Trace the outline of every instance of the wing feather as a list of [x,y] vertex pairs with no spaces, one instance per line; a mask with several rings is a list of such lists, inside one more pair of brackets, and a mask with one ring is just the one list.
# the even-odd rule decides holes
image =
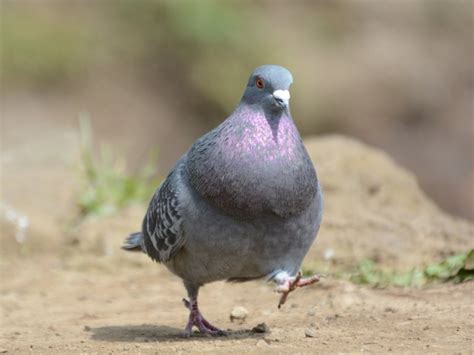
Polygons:
[[182,230],[182,217],[179,206],[178,193],[177,185],[179,182],[178,170],[173,170],[167,178],[156,191],[151,201],[146,215],[143,222],[143,230],[146,253],[154,260],[160,262],[165,262],[171,259],[183,245],[185,241],[184,234]]

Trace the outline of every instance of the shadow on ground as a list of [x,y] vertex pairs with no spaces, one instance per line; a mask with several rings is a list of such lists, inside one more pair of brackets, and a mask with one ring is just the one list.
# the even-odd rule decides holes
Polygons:
[[196,331],[193,334],[189,339],[182,336],[182,329],[165,326],[144,324],[142,325],[105,326],[104,327],[90,328],[85,330],[92,333],[91,339],[96,340],[114,342],[136,342],[140,343],[161,341],[165,340],[170,341],[183,341],[188,339],[204,341],[209,339],[230,340],[253,338],[257,339],[263,337],[264,333],[257,333],[249,329],[241,330],[226,330],[226,335],[217,337],[213,337],[202,335]]

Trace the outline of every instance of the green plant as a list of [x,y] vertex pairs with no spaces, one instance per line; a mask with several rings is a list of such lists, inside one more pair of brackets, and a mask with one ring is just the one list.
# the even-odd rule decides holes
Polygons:
[[125,160],[114,157],[107,147],[102,147],[101,152],[98,159],[95,159],[93,153],[92,136],[89,122],[86,116],[81,116],[80,121],[81,143],[81,167],[84,184],[78,200],[81,216],[94,215],[105,215],[110,214],[132,203],[142,203],[150,199],[159,182],[155,175],[155,169],[149,164],[135,174],[127,173]]
[[402,273],[394,271],[388,271],[377,268],[377,266],[375,262],[371,260],[364,260],[357,266],[356,271],[350,274],[349,279],[353,282],[359,284],[365,284],[381,288],[389,286],[397,286],[401,287],[414,286],[421,286],[424,282],[423,272],[415,268],[408,272]]
[[363,260],[357,267],[355,271],[348,274],[340,274],[344,277],[348,277],[353,282],[359,284],[365,284],[380,288],[391,286],[404,287],[418,287],[431,282],[444,282],[449,281],[462,282],[474,279],[474,248],[468,252],[452,256],[440,262],[431,264],[423,268],[414,268],[407,272],[388,271],[379,268],[375,262],[371,260]]
[[448,258],[438,263],[430,265],[424,269],[424,275],[430,280],[440,280],[444,281],[448,280],[452,280],[456,282],[462,282],[470,280],[474,280],[474,249],[472,249],[467,253],[459,254]]

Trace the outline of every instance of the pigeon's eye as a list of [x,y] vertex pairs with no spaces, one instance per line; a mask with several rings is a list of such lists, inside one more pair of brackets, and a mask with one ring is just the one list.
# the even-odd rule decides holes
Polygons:
[[264,81],[260,78],[257,78],[255,82],[256,87],[260,89],[263,89],[265,85]]

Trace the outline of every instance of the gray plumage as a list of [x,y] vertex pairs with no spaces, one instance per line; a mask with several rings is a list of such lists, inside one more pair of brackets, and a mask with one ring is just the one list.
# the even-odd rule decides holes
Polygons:
[[250,76],[246,90],[240,104],[230,116],[217,127],[196,141],[188,152],[184,154],[153,196],[142,226],[142,233],[132,234],[126,242],[125,249],[141,249],[154,260],[162,263],[172,272],[182,278],[190,297],[197,297],[200,286],[216,280],[242,281],[265,277],[271,279],[281,272],[292,276],[296,275],[306,254],[314,240],[320,225],[323,208],[322,192],[313,166],[291,117],[286,96],[293,77],[287,70],[279,66],[264,66],[256,69]]

